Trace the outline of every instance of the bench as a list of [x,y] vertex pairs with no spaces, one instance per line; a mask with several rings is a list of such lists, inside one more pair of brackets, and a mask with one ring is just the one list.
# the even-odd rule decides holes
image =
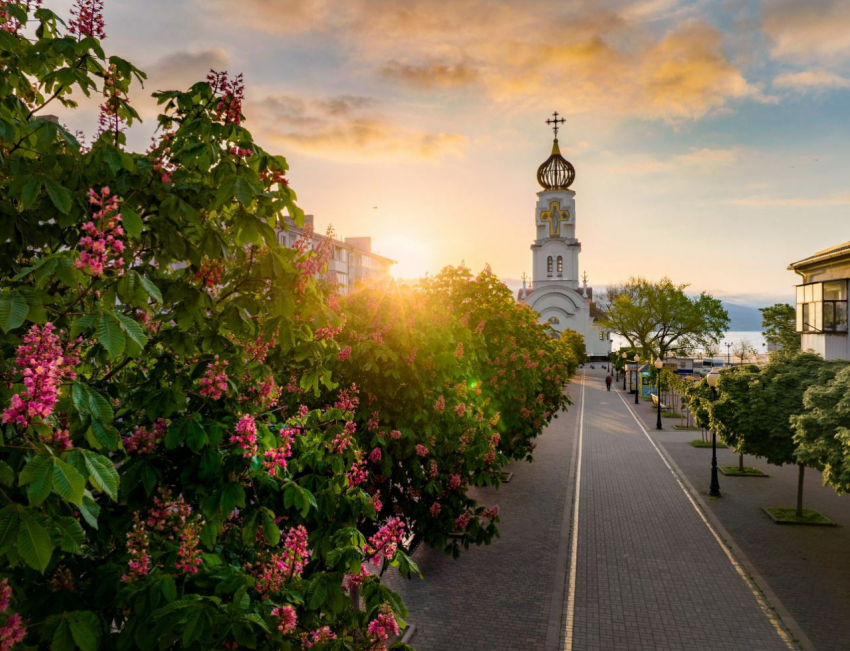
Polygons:
[[[654,393],[651,393],[651,396],[653,404],[657,406],[659,401],[658,395]],[[664,410],[668,410],[671,408],[662,402],[660,407]]]

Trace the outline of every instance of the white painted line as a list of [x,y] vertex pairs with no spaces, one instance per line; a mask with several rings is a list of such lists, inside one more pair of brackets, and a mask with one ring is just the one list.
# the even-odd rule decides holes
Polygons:
[[790,651],[797,651],[798,649],[786,632],[759,590],[750,579],[745,571],[735,558],[716,530],[706,517],[702,510],[679,476],[668,461],[665,455],[658,447],[641,421],[635,413],[631,405],[618,393],[619,397],[642,431],[675,479],[677,483],[700,518],[725,554],[735,570],[745,583],[755,598],[759,606],[779,636]]
[[586,375],[582,372],[582,390],[579,421],[577,458],[574,498],[574,506],[572,523],[569,579],[565,629],[565,642],[564,651],[572,651],[573,647],[575,600],[577,568],[578,535],[581,485],[582,456],[585,397]]

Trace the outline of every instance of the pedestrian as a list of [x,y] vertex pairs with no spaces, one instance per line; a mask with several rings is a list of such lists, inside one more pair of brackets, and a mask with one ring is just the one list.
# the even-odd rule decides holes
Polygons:
[[612,382],[612,377],[609,372],[606,376],[605,381],[607,389],[610,393]]

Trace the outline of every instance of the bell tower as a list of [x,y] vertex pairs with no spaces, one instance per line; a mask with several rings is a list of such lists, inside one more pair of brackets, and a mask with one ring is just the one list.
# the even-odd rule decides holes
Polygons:
[[537,179],[543,190],[537,193],[538,199],[535,210],[536,222],[536,238],[531,247],[533,254],[533,279],[535,288],[547,285],[559,285],[578,290],[579,284],[578,259],[581,247],[575,233],[575,192],[569,188],[575,179],[575,168],[561,154],[557,137],[559,125],[565,122],[556,111],[546,123],[552,125],[555,136],[550,157],[538,168]]

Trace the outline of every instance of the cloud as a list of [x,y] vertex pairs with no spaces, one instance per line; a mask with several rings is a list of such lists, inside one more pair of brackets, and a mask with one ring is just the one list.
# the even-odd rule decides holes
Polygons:
[[765,4],[762,31],[772,40],[771,53],[774,57],[797,60],[812,61],[838,60],[850,58],[850,3],[844,0],[772,0]]
[[213,48],[199,51],[180,51],[169,54],[143,67],[148,76],[149,81],[145,86],[156,90],[177,89],[185,89],[197,82],[205,80],[211,68],[220,71],[228,68],[230,64],[230,57],[225,50],[218,48]]
[[466,85],[478,79],[478,71],[464,63],[453,64],[435,63],[407,64],[396,61],[391,61],[381,69],[382,75],[389,79],[422,89],[428,89],[436,87],[449,87]]
[[639,156],[606,168],[610,172],[636,174],[648,174],[661,173],[684,170],[707,172],[725,168],[735,163],[738,159],[739,150],[732,149],[691,148],[687,153],[675,155],[665,159],[648,156]]
[[794,73],[785,73],[778,76],[774,79],[773,84],[775,87],[795,90],[802,92],[813,90],[818,90],[844,88],[850,87],[850,79],[841,76],[823,69],[812,69]]
[[[462,89],[473,84],[482,89],[486,98],[519,111],[547,98],[547,102],[569,107],[570,113],[590,112],[676,121],[693,120],[725,109],[734,101],[772,101],[727,57],[721,32],[703,20],[680,18],[685,14],[695,14],[693,7],[676,0],[580,0],[569,3],[534,0],[494,4],[491,0],[419,0],[410,3],[393,0],[348,0],[328,9],[330,0],[300,0],[294,19],[288,15],[294,0],[242,0],[236,19],[248,27],[303,39],[305,43],[333,40],[331,47],[339,49],[358,70],[372,69],[388,83],[421,90]],[[232,17],[232,3],[213,0],[213,6]]]
[[306,153],[341,158],[355,154],[359,157],[406,156],[427,158],[461,154],[468,140],[459,134],[429,133],[407,129],[381,114],[374,98],[348,95],[319,98],[309,98],[280,94],[270,94],[255,100],[246,101],[246,113],[258,140],[268,144],[290,147]]
[[766,196],[758,196],[734,199],[729,200],[726,203],[739,206],[760,208],[767,207],[788,208],[811,207],[826,207],[847,205],[850,204],[850,192],[841,192],[819,197],[786,197],[786,198]]

